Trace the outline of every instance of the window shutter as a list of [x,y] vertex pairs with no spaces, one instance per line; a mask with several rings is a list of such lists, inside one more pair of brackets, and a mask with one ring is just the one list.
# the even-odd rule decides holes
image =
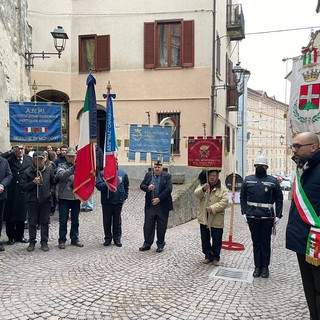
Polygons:
[[96,71],[110,71],[110,35],[105,35],[101,36],[97,36],[96,46]]
[[144,68],[147,69],[151,69],[155,68],[155,26],[154,22],[149,22],[144,24]]
[[227,65],[226,76],[226,81],[228,86],[227,89],[227,107],[237,107],[238,105],[238,98],[237,89],[234,78],[235,76],[232,72],[233,66],[233,62],[227,57],[226,61]]
[[192,20],[188,21],[183,21],[182,24],[182,67],[193,67],[194,65],[194,22],[195,21]]

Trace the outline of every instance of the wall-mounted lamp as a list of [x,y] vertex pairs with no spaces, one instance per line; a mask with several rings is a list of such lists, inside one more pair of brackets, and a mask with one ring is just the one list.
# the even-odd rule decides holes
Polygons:
[[249,70],[244,69],[240,66],[240,62],[238,62],[234,68],[233,66],[232,72],[235,76],[235,81],[237,88],[238,95],[241,96],[244,92],[244,77],[247,76],[249,80],[249,78],[251,74]]
[[282,134],[280,137],[280,141],[281,147],[284,143],[284,137]]
[[45,53],[44,51],[40,52],[32,52],[26,51],[25,54],[25,58],[27,62],[25,66],[29,69],[34,67],[33,59],[37,58],[42,58],[43,60],[46,58],[50,58],[50,55],[58,55],[59,59],[61,57],[61,53],[65,50],[66,44],[66,40],[69,39],[63,28],[64,27],[59,26],[51,32],[52,36],[54,40],[54,45],[57,52],[51,53]]

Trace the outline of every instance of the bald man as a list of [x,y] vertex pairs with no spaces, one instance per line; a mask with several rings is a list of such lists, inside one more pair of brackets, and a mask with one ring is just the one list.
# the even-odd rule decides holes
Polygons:
[[316,134],[309,132],[304,132],[294,136],[292,145],[293,159],[297,165],[293,194],[294,195],[289,212],[289,218],[286,233],[286,248],[296,252],[306,298],[310,314],[310,319],[315,320],[320,320],[320,222],[320,162],[319,139]]

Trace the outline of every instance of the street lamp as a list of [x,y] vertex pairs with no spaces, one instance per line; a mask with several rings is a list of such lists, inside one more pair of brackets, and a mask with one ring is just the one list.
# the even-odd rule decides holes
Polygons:
[[281,147],[283,145],[284,141],[284,137],[282,134],[280,137],[280,141]]
[[69,39],[63,28],[64,27],[59,26],[51,32],[51,34],[54,40],[54,45],[57,52],[51,53],[45,53],[44,51],[40,52],[32,52],[26,51],[25,54],[25,58],[27,62],[25,65],[29,70],[34,67],[33,59],[37,58],[42,58],[43,60],[46,58],[50,58],[50,55],[58,55],[59,59],[61,57],[61,53],[65,50],[66,44],[66,40]]

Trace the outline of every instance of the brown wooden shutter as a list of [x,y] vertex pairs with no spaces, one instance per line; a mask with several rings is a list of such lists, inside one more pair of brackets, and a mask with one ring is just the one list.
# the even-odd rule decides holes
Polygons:
[[155,23],[153,22],[148,22],[144,23],[144,68],[147,69],[151,69],[155,68]]
[[195,21],[192,20],[188,21],[183,21],[182,24],[182,67],[193,67],[194,65],[194,22]]
[[96,45],[96,71],[110,71],[110,35],[103,35],[101,36],[97,36]]
[[226,77],[226,81],[228,86],[227,89],[227,107],[237,107],[238,103],[238,98],[237,89],[234,78],[235,75],[232,72],[233,67],[233,63],[227,56],[227,60]]

